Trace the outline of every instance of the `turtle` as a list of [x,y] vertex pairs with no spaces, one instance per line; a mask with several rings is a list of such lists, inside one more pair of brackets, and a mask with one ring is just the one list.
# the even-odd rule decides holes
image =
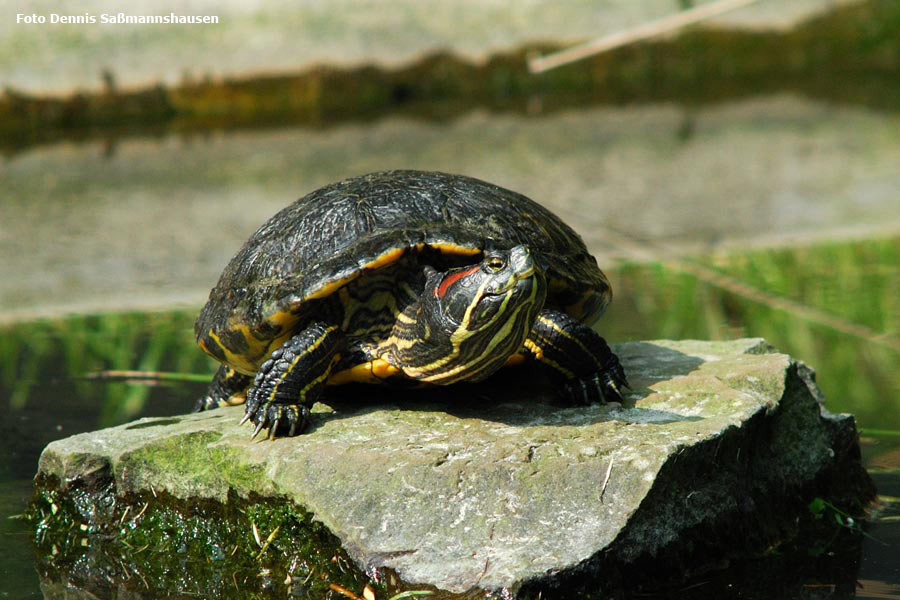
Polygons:
[[328,385],[362,383],[428,386],[481,381],[505,365],[533,361],[546,373],[564,401],[573,404],[620,401],[628,380],[618,358],[592,326],[612,299],[610,283],[578,234],[545,207],[519,193],[468,176],[426,171],[390,170],[345,179],[309,193],[273,216],[251,236],[223,271],[194,325],[198,345],[221,364],[195,410],[246,403],[242,421],[254,423],[253,438],[266,428],[268,438],[301,433],[310,421],[310,410]]

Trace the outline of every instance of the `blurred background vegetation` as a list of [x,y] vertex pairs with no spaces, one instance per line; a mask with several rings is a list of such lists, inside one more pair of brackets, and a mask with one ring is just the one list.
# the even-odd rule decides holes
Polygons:
[[[472,3],[361,2],[305,3],[279,10],[197,0],[186,5],[193,13],[222,14],[222,26],[204,29],[128,27],[0,25],[0,180],[0,411],[0,503],[11,508],[27,496],[40,449],[52,439],[149,415],[186,412],[216,366],[193,343],[192,320],[228,259],[261,223],[292,200],[324,184],[364,172],[392,168],[420,168],[465,173],[523,192],[550,207],[579,231],[612,281],[616,299],[596,327],[611,342],[660,338],[722,339],[756,335],[815,367],[830,410],[855,412],[863,430],[867,465],[896,470],[900,459],[900,8],[899,0],[769,0],[708,24],[613,50],[536,76],[528,72],[527,59],[697,4],[685,1]],[[63,10],[48,0],[34,0],[28,10],[46,14]],[[0,563],[22,559],[13,545],[0,544]],[[102,0],[86,0],[77,11],[102,12]],[[169,12],[164,2],[146,2],[143,12]]]

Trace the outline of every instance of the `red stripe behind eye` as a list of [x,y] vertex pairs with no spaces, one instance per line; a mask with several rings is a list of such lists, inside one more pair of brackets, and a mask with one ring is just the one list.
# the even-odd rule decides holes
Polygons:
[[435,291],[434,293],[436,297],[443,298],[443,297],[451,285],[461,279],[477,271],[480,267],[477,265],[473,267],[446,277]]

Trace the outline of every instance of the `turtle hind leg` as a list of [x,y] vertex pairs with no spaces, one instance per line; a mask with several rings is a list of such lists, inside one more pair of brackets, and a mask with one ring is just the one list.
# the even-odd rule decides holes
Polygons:
[[552,380],[560,384],[563,398],[573,404],[584,404],[609,401],[622,402],[621,387],[629,387],[624,372],[617,356],[611,351],[606,341],[588,326],[560,311],[545,309],[538,316],[524,344],[525,353],[542,364]]
[[303,431],[309,419],[310,409],[322,392],[333,368],[346,346],[346,338],[338,327],[324,323],[314,323],[289,339],[279,348],[273,351],[269,359],[262,364],[247,395],[246,411],[242,423],[250,420],[255,426],[254,437],[264,428],[268,428],[268,437],[272,438],[279,432],[286,432],[289,437]]
[[252,377],[240,373],[228,366],[223,364],[219,368],[213,377],[205,395],[196,401],[193,408],[193,412],[200,412],[226,406],[238,405],[244,403],[247,390],[253,381]]

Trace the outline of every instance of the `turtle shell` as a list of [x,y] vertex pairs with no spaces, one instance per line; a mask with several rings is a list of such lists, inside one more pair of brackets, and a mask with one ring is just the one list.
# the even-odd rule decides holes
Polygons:
[[250,375],[269,351],[295,333],[298,323],[315,310],[315,300],[327,297],[343,286],[373,270],[388,266],[409,252],[426,251],[469,256],[474,264],[486,248],[505,249],[525,243],[545,272],[549,285],[547,303],[590,325],[600,315],[611,297],[609,284],[578,234],[547,209],[519,193],[470,177],[434,172],[396,170],[369,174],[341,181],[314,191],[280,211],[253,234],[226,267],[194,326],[198,342],[209,354]]

